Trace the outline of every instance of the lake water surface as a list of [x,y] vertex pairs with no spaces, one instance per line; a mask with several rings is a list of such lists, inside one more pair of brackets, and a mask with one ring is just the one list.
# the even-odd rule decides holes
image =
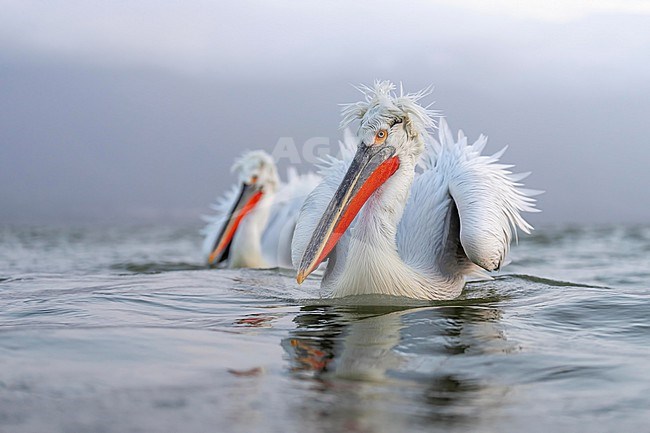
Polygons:
[[276,270],[207,270],[201,265],[197,227],[18,227],[0,226],[0,432],[404,432],[408,431],[493,432],[650,432],[650,227],[546,228],[524,238],[512,249],[512,262],[492,281],[469,283],[460,299],[446,302],[400,302],[382,297],[362,300],[374,306],[359,306],[349,300],[322,299],[316,278],[298,287],[291,272]]

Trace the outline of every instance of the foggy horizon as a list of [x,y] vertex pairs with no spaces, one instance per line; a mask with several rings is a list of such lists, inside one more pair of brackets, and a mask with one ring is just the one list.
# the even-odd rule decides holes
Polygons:
[[[471,0],[459,2],[414,2],[400,7],[388,2],[326,4],[281,2],[270,5],[260,2],[220,5],[205,2],[157,4],[146,0],[135,5],[72,1],[63,6],[35,1],[8,1],[0,18],[0,223],[19,224],[131,222],[194,222],[210,212],[209,204],[232,185],[231,164],[244,150],[263,149],[271,153],[281,140],[292,140],[300,151],[309,140],[330,143],[319,148],[337,149],[340,103],[359,101],[361,94],[351,86],[386,79],[402,84],[408,93],[433,85],[433,93],[424,100],[445,116],[454,133],[461,128],[472,142],[482,133],[488,136],[487,154],[509,146],[501,161],[515,165],[514,172],[533,172],[524,182],[527,188],[546,191],[538,199],[539,214],[524,215],[535,225],[645,223],[650,221],[648,117],[650,113],[650,7],[639,1],[607,2],[570,1],[564,4],[497,2],[489,8]],[[290,162],[279,160],[281,178]]]

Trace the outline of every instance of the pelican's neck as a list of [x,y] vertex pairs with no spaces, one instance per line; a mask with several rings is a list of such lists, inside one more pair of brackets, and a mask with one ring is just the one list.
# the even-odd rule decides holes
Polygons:
[[353,230],[353,237],[363,241],[367,244],[381,249],[386,252],[394,252],[397,257],[397,247],[396,238],[398,224],[402,217],[414,178],[414,168],[412,164],[400,162],[400,167],[368,200],[360,212]]
[[398,253],[397,242],[397,231],[410,191],[415,173],[413,164],[401,163],[400,167],[390,179],[371,196],[358,215],[352,227],[344,263],[339,265],[339,271],[330,282],[325,283],[333,290],[333,296],[341,296],[379,294],[424,299],[443,299],[457,296],[464,281],[450,281],[421,271],[404,262]]
[[407,290],[408,282],[420,285],[418,274],[413,272],[401,259],[397,251],[396,235],[398,223],[402,216],[414,175],[414,168],[412,164],[400,161],[400,167],[368,200],[357,216],[352,226],[345,260],[340,273],[331,282],[334,296],[342,296],[372,294],[379,294],[414,297]]
[[269,218],[270,210],[274,194],[268,191],[257,204],[241,221],[233,238],[230,250],[229,267],[234,268],[266,268],[270,266],[265,259],[262,252],[261,240]]

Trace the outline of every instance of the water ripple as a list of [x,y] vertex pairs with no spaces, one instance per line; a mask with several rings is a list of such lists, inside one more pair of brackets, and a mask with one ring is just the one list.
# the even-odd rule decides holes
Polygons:
[[[114,229],[102,234],[83,230],[6,230],[0,233],[0,365],[0,430],[16,432],[43,431],[203,431],[216,425],[223,431],[430,431],[644,431],[649,422],[650,374],[646,366],[650,353],[650,309],[649,258],[643,252],[650,242],[650,228],[575,228],[542,231],[513,248],[513,264],[491,281],[470,282],[459,299],[441,302],[425,302],[385,297],[330,299],[323,297],[316,277],[297,287],[292,273],[279,270],[209,270],[202,267],[194,231],[158,228]],[[39,259],[45,250],[52,261],[45,269]]]

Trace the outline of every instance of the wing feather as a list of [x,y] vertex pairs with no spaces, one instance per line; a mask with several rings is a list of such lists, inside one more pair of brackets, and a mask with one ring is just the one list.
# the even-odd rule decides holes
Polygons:
[[451,275],[459,272],[466,275],[485,275],[478,267],[490,271],[498,269],[504,263],[512,238],[519,229],[528,234],[533,227],[522,218],[522,212],[535,212],[535,199],[531,198],[539,192],[520,188],[520,182],[527,174],[514,174],[509,171],[512,166],[498,162],[506,148],[490,156],[481,155],[488,138],[482,135],[472,145],[468,144],[466,136],[460,130],[455,141],[446,121],[442,119],[439,126],[439,142],[435,141],[428,147],[424,156],[426,169],[415,179],[407,205],[398,230],[398,247],[400,254],[407,263],[426,272]]
[[[511,173],[512,165],[503,164],[498,162],[506,148],[490,156],[483,156],[473,148],[460,146],[456,143],[447,141],[442,144],[443,149],[448,150],[441,164],[448,173],[449,181],[449,193],[457,206],[460,222],[460,242],[467,256],[472,262],[489,271],[499,269],[504,262],[513,236],[517,237],[517,229],[529,234],[533,227],[522,217],[522,212],[535,212],[535,200],[530,192],[520,188],[521,176]],[[449,127],[445,122],[441,122],[440,128],[448,131]],[[441,139],[447,135],[441,134]]]

